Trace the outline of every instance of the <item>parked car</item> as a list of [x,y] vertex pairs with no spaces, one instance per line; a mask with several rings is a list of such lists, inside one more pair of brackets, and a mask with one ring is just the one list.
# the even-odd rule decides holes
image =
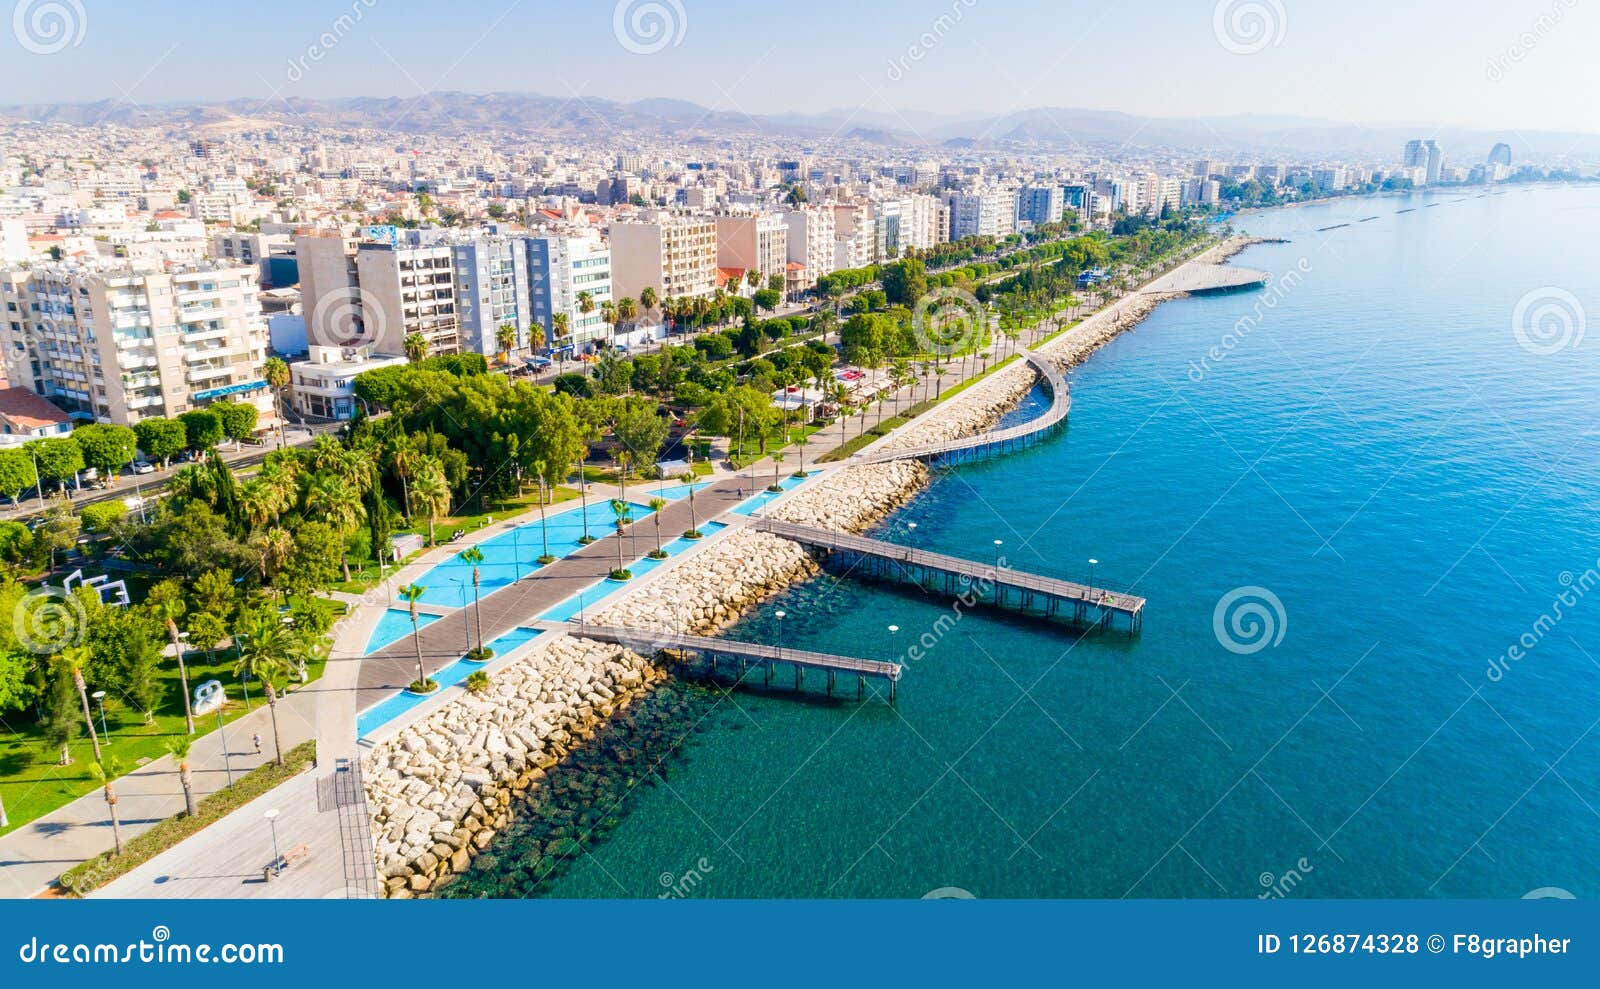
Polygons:
[[156,472],[156,467],[147,461],[137,460],[132,464],[132,473],[136,475],[144,475]]

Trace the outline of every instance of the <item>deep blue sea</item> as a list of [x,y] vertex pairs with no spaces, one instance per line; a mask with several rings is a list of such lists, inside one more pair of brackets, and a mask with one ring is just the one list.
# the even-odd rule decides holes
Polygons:
[[[1600,188],[1504,188],[1347,201],[1240,217],[1237,227],[1289,242],[1253,247],[1233,262],[1273,273],[1271,289],[1171,302],[1076,371],[1070,428],[1026,453],[948,472],[882,528],[886,538],[986,560],[998,538],[1011,565],[1086,578],[1149,598],[1143,634],[1091,633],[981,610],[944,623],[936,645],[906,671],[895,706],[781,690],[711,694],[656,778],[631,789],[606,832],[531,893],[551,896],[976,897],[1516,897],[1547,887],[1600,896],[1600,512],[1600,326],[1586,327],[1580,310],[1600,321]],[[781,608],[784,644],[892,660],[951,611],[938,597],[828,575],[785,594],[730,634],[771,638]]]

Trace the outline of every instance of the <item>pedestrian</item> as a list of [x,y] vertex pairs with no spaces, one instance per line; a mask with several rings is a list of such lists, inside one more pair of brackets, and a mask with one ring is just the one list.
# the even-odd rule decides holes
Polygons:
[[262,741],[259,732],[252,734],[252,740],[256,754],[260,755],[262,751]]

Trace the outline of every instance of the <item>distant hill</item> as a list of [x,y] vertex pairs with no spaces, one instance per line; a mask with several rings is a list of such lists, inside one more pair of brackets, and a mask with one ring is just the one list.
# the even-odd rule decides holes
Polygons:
[[1511,142],[1518,159],[1600,161],[1600,135],[1551,132],[1503,132],[1413,125],[1364,125],[1282,115],[1244,115],[1196,118],[1153,118],[1113,111],[1045,106],[997,116],[836,109],[812,114],[755,115],[712,109],[681,99],[651,98],[631,102],[522,93],[431,92],[417,97],[296,98],[140,105],[113,100],[76,104],[32,104],[0,106],[0,120],[228,129],[280,121],[333,129],[369,128],[397,132],[507,131],[554,137],[592,138],[605,132],[671,135],[679,138],[757,136],[792,138],[803,142],[848,141],[930,148],[1030,147],[1103,153],[1166,148],[1225,159],[1256,156],[1396,158],[1406,139],[1434,137],[1454,162],[1480,162],[1497,140]]

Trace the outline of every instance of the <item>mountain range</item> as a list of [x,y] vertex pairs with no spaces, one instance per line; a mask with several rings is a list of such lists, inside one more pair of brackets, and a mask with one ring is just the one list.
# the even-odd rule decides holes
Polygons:
[[226,130],[288,122],[329,129],[369,128],[406,134],[496,130],[557,138],[636,134],[715,140],[742,137],[788,138],[803,146],[862,141],[905,148],[1036,148],[1085,151],[1100,154],[1168,149],[1226,159],[1245,156],[1397,158],[1403,142],[1416,137],[1437,139],[1454,161],[1479,161],[1497,141],[1510,142],[1519,160],[1586,162],[1600,160],[1600,134],[1529,132],[1403,124],[1354,124],[1316,118],[1260,114],[1187,118],[1149,117],[1115,111],[1045,106],[998,115],[872,111],[841,108],[815,113],[754,114],[708,108],[684,99],[656,98],[629,101],[516,93],[431,92],[418,97],[277,98],[139,105],[116,100],[71,104],[0,105],[0,120]]

